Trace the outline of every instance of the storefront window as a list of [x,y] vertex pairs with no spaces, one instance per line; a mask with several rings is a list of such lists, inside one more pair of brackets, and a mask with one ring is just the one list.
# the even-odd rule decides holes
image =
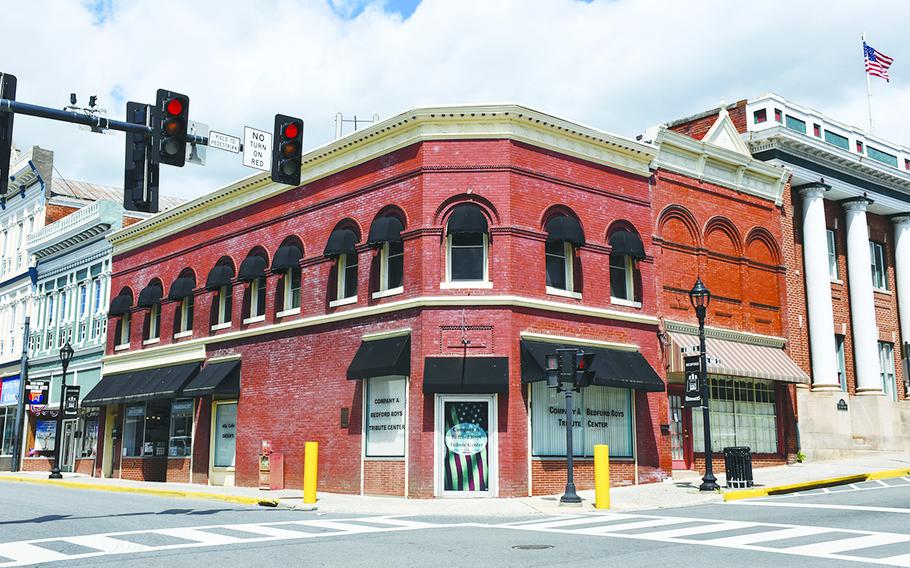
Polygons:
[[36,421],[35,437],[34,444],[31,455],[43,455],[47,452],[53,452],[55,448],[56,420],[40,419]]
[[0,455],[10,455],[13,453],[16,407],[7,407],[5,408],[0,408],[0,436],[2,436],[2,441],[0,441]]
[[[773,382],[741,378],[725,378],[709,377],[710,393],[710,415],[712,446],[713,452],[721,452],[724,447],[737,446],[748,446],[753,453],[778,453],[776,408],[774,386]],[[704,452],[703,422],[702,412],[692,412],[693,424],[694,451]]]
[[[633,457],[632,406],[631,390],[599,386],[590,386],[574,396],[575,408],[573,423],[573,451],[575,456],[593,456],[593,445],[608,444],[610,449],[610,457]],[[532,454],[539,457],[564,457],[566,453],[566,424],[565,395],[547,387],[545,382],[536,382],[531,385]]]
[[193,407],[193,399],[174,400],[171,409],[171,415],[169,445],[168,455],[171,457],[183,457],[190,456],[192,451]]
[[237,403],[224,403],[216,405],[215,418],[215,428],[214,467],[234,467],[235,462],[236,429],[237,407]]
[[79,456],[85,458],[90,458],[95,456],[98,434],[98,416],[89,416],[84,418],[81,442],[81,446]]
[[125,420],[122,437],[122,455],[125,457],[137,457],[142,455],[142,445],[144,432],[145,414],[145,404],[126,406]]
[[366,424],[366,457],[404,457],[405,443],[406,381],[404,377],[377,377],[366,380],[367,417]]

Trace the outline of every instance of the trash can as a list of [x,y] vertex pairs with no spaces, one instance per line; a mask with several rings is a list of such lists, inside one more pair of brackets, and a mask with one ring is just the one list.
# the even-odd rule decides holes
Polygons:
[[741,488],[753,486],[753,479],[751,453],[749,447],[725,447],[723,450],[725,460],[726,482],[726,488]]

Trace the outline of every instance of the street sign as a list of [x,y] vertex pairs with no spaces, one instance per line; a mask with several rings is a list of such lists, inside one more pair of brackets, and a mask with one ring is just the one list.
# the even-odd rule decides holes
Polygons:
[[698,407],[702,406],[702,393],[700,377],[700,354],[693,356],[688,356],[684,357],[685,394],[683,404],[686,407]]
[[215,131],[210,131],[208,137],[208,146],[234,153],[240,153],[241,149],[241,138]]
[[64,417],[70,418],[78,416],[78,407],[80,391],[80,385],[67,385],[65,387],[63,413],[64,411]]
[[243,165],[249,167],[265,171],[269,171],[271,167],[272,138],[272,134],[267,132],[249,127],[244,127]]
[[[204,166],[206,160],[207,146],[190,142],[186,146],[186,162],[196,165],[200,165]],[[208,125],[190,120],[188,127],[188,134],[201,137],[207,137],[209,130]]]

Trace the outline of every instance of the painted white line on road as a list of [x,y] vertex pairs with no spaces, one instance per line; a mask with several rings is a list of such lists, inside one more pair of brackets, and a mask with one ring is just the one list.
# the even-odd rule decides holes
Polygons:
[[611,513],[602,515],[594,515],[578,518],[564,519],[553,521],[535,523],[534,526],[544,528],[561,528],[576,525],[600,523],[617,520],[632,519],[640,518],[634,515]]
[[516,527],[524,525],[544,523],[544,524],[567,519],[575,519],[579,517],[573,516],[556,516],[554,517],[548,517],[541,519],[537,519],[513,522],[511,523],[506,523],[499,526],[511,526]]
[[663,517],[661,518],[651,518],[647,520],[639,520],[639,521],[578,529],[574,532],[581,534],[602,534],[634,529],[655,527],[660,526],[686,523],[688,520],[671,517]]
[[773,530],[720,538],[711,540],[712,545],[719,546],[737,546],[761,542],[785,540],[793,538],[797,538],[830,532],[830,528],[823,527],[801,526],[784,529],[773,529]]
[[67,559],[68,555],[24,542],[7,543],[0,544],[0,557],[5,557],[9,558],[13,561],[5,564],[16,565],[27,563],[35,563],[48,562]]
[[722,532],[750,527],[761,526],[751,522],[735,521],[721,521],[723,522],[705,523],[700,525],[645,533],[649,538],[658,539],[671,539],[715,532]]
[[791,553],[811,555],[818,554],[836,554],[842,552],[898,543],[910,541],[910,535],[905,535],[890,533],[875,534],[852,538],[844,539],[791,547],[785,548],[786,551]]
[[[907,488],[909,484],[890,485],[886,484],[884,486],[876,485],[869,487],[859,487],[858,484],[850,484],[851,489],[843,489],[836,492],[841,493],[859,491],[869,491],[887,489],[892,489]],[[776,495],[772,495],[765,497],[751,499],[748,501],[764,501],[777,500],[797,497],[816,496],[821,494],[813,491],[812,493],[804,492],[798,492]],[[740,503],[745,500],[739,500],[737,501],[731,501],[726,503]],[[862,483],[873,483],[871,482],[860,482]]]
[[68,537],[60,539],[70,543],[89,548],[95,548],[102,552],[111,554],[144,552],[153,549],[148,546],[131,542],[125,540],[121,540],[102,535],[87,535],[83,536]]
[[278,539],[284,539],[305,538],[309,536],[315,536],[319,533],[303,533],[299,531],[284,529],[273,526],[257,524],[241,524],[239,525],[231,525],[227,528],[238,531],[252,533],[261,536],[265,536],[274,537]]
[[886,483],[882,480],[875,480],[878,484],[884,487],[894,487]]
[[[156,529],[148,532],[160,534],[201,543],[203,546],[233,544],[245,541],[245,539],[223,535],[193,528],[172,528],[170,529]],[[229,526],[224,528],[230,528]]]
[[748,506],[779,507],[804,508],[857,511],[878,512],[904,514],[910,514],[910,508],[900,508],[854,505],[843,505],[811,503],[774,502],[768,501],[752,500],[731,501],[737,505]]

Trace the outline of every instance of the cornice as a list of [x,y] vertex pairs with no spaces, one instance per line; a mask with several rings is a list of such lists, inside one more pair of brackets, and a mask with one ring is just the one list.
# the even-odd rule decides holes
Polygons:
[[[317,148],[303,155],[301,185],[305,185],[402,148],[421,142],[437,140],[508,139],[551,150],[645,177],[650,175],[649,167],[656,150],[650,145],[627,139],[514,104],[498,105],[476,105],[418,108],[383,121]],[[271,182],[267,172],[252,175],[109,235],[115,255],[146,245],[206,221],[297,188]]]
[[[705,326],[705,336],[713,338],[749,344],[779,348],[785,347],[787,340],[781,337],[750,333]],[[698,325],[669,320],[664,320],[664,327],[666,332],[679,333],[696,336],[698,335]]]
[[698,140],[669,130],[661,126],[653,143],[658,147],[658,153],[652,165],[652,169],[664,169],[755,196],[773,201],[776,205],[782,204],[783,189],[790,174],[786,168],[766,163],[726,148]]
[[[120,365],[144,359],[151,361],[173,361],[173,356],[190,357],[185,353],[191,353],[194,361],[204,359],[207,346],[265,335],[318,326],[344,321],[415,309],[443,307],[506,307],[534,309],[566,314],[572,314],[606,320],[621,321],[658,327],[660,320],[654,316],[620,311],[510,295],[490,296],[425,296],[309,317],[184,341],[176,344],[169,344],[108,355],[105,358],[105,373],[122,372],[109,370],[108,365],[116,369]],[[185,361],[180,359],[175,362]]]

